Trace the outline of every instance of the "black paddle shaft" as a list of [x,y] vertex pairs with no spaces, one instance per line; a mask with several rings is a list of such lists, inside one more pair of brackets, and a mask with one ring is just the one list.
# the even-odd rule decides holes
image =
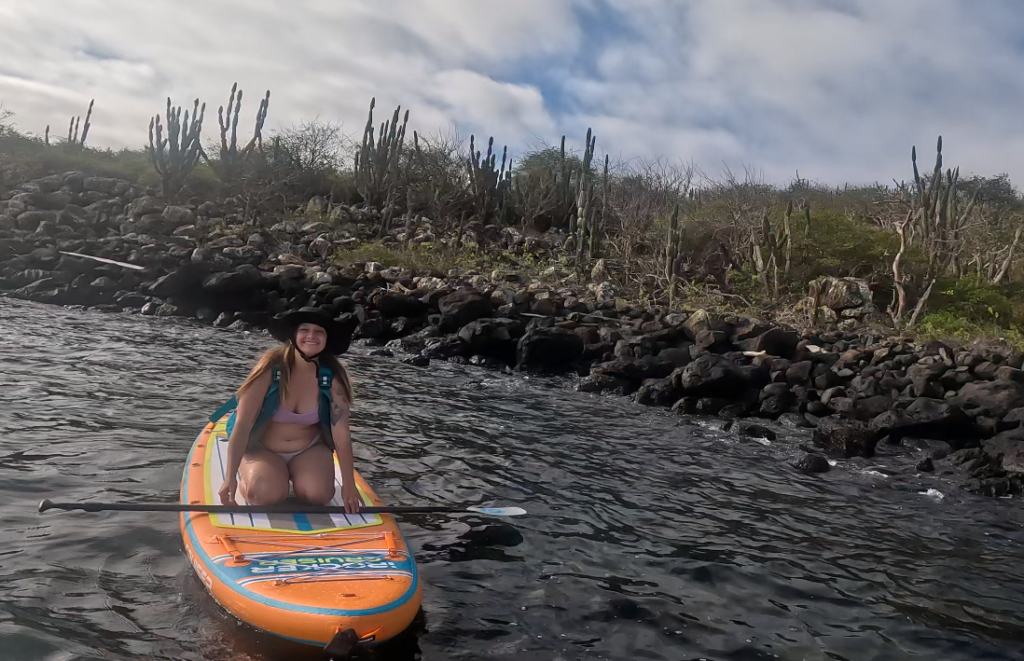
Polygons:
[[[47,499],[42,501],[39,506],[40,513],[49,509],[80,510],[88,512],[113,511],[127,511],[200,512],[226,514],[275,513],[299,514],[347,514],[345,506],[325,506],[300,503],[282,503],[271,505],[257,506],[192,504],[178,503],[113,503],[91,502],[69,503],[53,502]],[[464,508],[437,506],[385,506],[381,507],[360,507],[358,514],[399,513],[429,513],[462,512]]]

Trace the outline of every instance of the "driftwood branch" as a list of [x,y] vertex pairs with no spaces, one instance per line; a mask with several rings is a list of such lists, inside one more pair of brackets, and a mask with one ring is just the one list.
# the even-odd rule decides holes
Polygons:
[[1019,226],[1015,233],[1014,239],[1009,248],[1008,253],[995,277],[992,280],[993,284],[1000,284],[1009,271],[1012,264],[1015,250],[1020,240],[1024,226]]
[[918,317],[922,310],[931,293],[936,280],[934,277],[916,304],[907,328],[913,328],[916,324]]
[[905,220],[896,226],[897,233],[900,239],[900,248],[894,259],[892,266],[894,285],[894,300],[889,310],[890,316],[895,326],[899,327],[900,322],[904,313],[906,304],[906,294],[903,285],[903,276],[900,270],[900,263],[905,252],[907,243],[906,238],[906,227],[913,217],[910,212]]

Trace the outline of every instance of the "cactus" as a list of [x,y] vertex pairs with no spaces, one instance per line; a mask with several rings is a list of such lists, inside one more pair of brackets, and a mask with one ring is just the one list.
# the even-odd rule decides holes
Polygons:
[[[593,250],[597,223],[593,211],[596,196],[595,183],[590,165],[592,161],[597,139],[588,128],[587,141],[587,146],[578,176],[579,193],[577,198],[578,222],[577,264],[581,269],[585,267],[585,256],[593,257]],[[606,155],[606,167],[608,159]]]
[[792,250],[792,239],[790,220],[793,208],[793,204],[791,200],[787,205],[781,228],[772,225],[766,208],[762,213],[760,231],[752,231],[750,239],[752,261],[757,275],[762,278],[767,292],[769,272],[774,275],[774,294],[777,298],[779,294],[779,269],[781,261],[785,274],[789,272]]
[[[960,274],[959,258],[964,249],[963,232],[978,200],[978,189],[973,192],[961,214],[959,207],[960,195],[957,189],[959,181],[959,168],[947,170],[944,179],[942,169],[942,136],[937,136],[935,164],[930,178],[922,178],[917,165],[916,145],[912,147],[911,157],[914,177],[908,214],[903,221],[896,223],[895,229],[900,239],[900,249],[892,265],[894,288],[893,301],[888,310],[895,326],[900,327],[907,303],[904,283],[906,276],[900,269],[900,261],[907,248],[916,240],[921,240],[928,260],[924,281],[928,282],[916,305],[906,328],[912,328],[927,301],[938,278],[945,273]],[[907,227],[912,225],[915,229],[908,238]]]
[[[602,188],[601,211],[600,219],[602,223],[606,223],[607,214],[609,183],[609,156],[606,154],[602,180]],[[599,246],[600,238],[597,222],[590,223],[589,244],[589,251],[591,258],[595,257],[599,251]]]
[[[592,201],[592,191],[588,183],[596,140],[591,128],[588,128],[586,137],[584,153],[580,167],[577,172],[576,183],[577,193],[575,197],[577,213],[570,216],[569,223],[569,233],[577,237],[577,248],[583,244],[584,228],[579,223],[586,223],[586,218],[580,216],[581,208],[584,212]],[[571,185],[567,165],[564,160],[564,136],[563,139],[562,159],[563,158],[562,170],[565,177],[563,184],[568,190]]]
[[[72,116],[69,123],[68,134],[65,144],[80,149],[84,148],[85,143],[89,129],[92,126],[90,121],[94,103],[94,99],[89,103],[84,127],[82,127],[81,137],[79,139],[79,132],[81,117]],[[44,134],[44,144],[50,145],[49,140],[50,126],[47,124]]]
[[[234,180],[240,173],[245,159],[252,154],[257,147],[262,148],[262,132],[268,111],[270,96],[269,89],[261,101],[256,115],[253,137],[241,150],[238,149],[237,136],[240,109],[243,93],[235,82],[232,87],[227,108],[227,118],[225,122],[225,109],[223,105],[218,108],[218,120],[221,142],[219,164],[217,171],[218,176],[225,181]],[[228,139],[228,133],[230,129],[230,143]]]
[[671,309],[674,303],[677,279],[677,264],[681,247],[682,239],[682,234],[679,230],[678,226],[679,216],[679,202],[676,202],[669,223],[669,230],[666,239],[666,246],[665,275],[669,282],[669,308]]
[[978,199],[978,190],[973,193],[962,213],[959,209],[960,196],[957,189],[959,181],[959,168],[947,169],[945,179],[942,170],[942,139],[940,135],[937,140],[935,165],[931,177],[926,179],[921,177],[917,164],[916,146],[912,147],[912,159],[914,182],[911,202],[915,232],[923,241],[928,260],[928,277],[932,278],[949,271],[955,271],[958,259],[963,249],[962,233]]
[[392,119],[382,124],[376,142],[374,140],[373,112],[375,105],[375,96],[371,101],[361,147],[354,160],[354,173],[357,189],[365,202],[372,206],[384,206],[384,218],[379,233],[386,231],[389,226],[400,175],[400,162],[409,115],[407,109],[400,129],[398,123],[401,106],[396,107]]
[[496,215],[501,221],[504,213],[507,194],[511,187],[511,165],[507,158],[507,147],[503,149],[502,162],[499,170],[493,148],[494,138],[489,139],[486,155],[481,161],[481,153],[475,149],[475,136],[471,135],[470,142],[470,155],[467,161],[470,180],[470,188],[477,218],[481,222],[486,223]]
[[782,239],[784,243],[783,247],[785,260],[784,269],[784,273],[788,276],[790,271],[792,252],[792,245],[791,218],[794,206],[792,200],[789,200],[785,213],[783,221],[783,230]]
[[206,155],[201,145],[200,137],[205,111],[205,102],[200,109],[200,101],[196,98],[191,119],[187,110],[183,123],[181,119],[182,106],[172,109],[172,101],[168,96],[166,108],[167,138],[163,138],[163,128],[160,122],[160,116],[156,115],[150,120],[148,151],[152,159],[155,170],[161,176],[161,190],[164,197],[172,196],[180,190],[188,176],[196,166],[200,158],[206,159]]
[[565,145],[566,137],[563,135],[560,142],[560,178],[557,183],[557,189],[559,193],[559,207],[564,209],[569,205],[572,198],[571,193],[571,187],[569,167],[568,163],[565,157],[566,153]]

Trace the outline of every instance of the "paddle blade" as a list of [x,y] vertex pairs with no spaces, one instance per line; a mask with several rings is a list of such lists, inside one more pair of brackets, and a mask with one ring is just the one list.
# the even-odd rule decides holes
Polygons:
[[484,514],[499,516],[518,516],[527,514],[526,510],[518,507],[497,508],[495,507],[468,507],[467,510]]

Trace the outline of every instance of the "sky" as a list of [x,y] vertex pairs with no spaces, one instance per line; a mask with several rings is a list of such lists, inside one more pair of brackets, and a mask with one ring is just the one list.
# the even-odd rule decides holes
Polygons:
[[427,136],[454,132],[482,143],[491,136],[514,155],[566,138],[570,147],[582,148],[588,126],[596,133],[598,158],[620,163],[643,159],[694,165],[715,180],[728,170],[785,186],[796,176],[833,186],[911,179],[910,148],[916,144],[923,171],[933,166],[936,137],[943,136],[945,166],[960,166],[962,176],[1007,173],[1018,186],[1024,181],[1024,19],[1019,0],[763,0],[288,0],[0,0],[0,101],[24,133],[65,135],[71,115],[84,115],[90,99],[96,99],[88,141],[94,147],[143,147],[152,115],[163,114],[167,98],[189,110],[197,97],[207,104],[204,137],[217,139],[217,107],[226,104],[233,82],[244,91],[240,135],[250,135],[260,97],[272,92],[266,132],[291,127],[311,118],[340,123],[345,135],[361,137],[371,97],[376,97],[375,125],[390,117],[397,105],[410,110],[410,127]]

